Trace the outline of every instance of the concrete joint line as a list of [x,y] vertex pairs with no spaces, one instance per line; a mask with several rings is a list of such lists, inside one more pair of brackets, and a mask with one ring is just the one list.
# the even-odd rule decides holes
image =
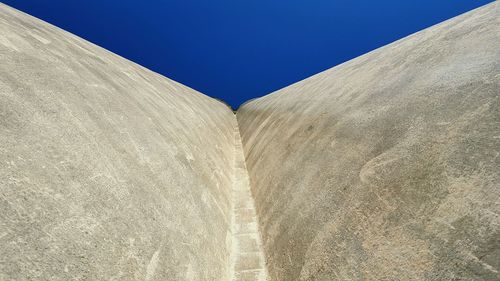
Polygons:
[[246,167],[245,158],[238,125],[235,119],[234,142],[234,157],[232,191],[231,226],[231,238],[230,281],[263,281],[267,280],[267,272],[264,253],[262,247],[261,236],[259,230],[259,226],[254,203],[250,188],[248,172]]

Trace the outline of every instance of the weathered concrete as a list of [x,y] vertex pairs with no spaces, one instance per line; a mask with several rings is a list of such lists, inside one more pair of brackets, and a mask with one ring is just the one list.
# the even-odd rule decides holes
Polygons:
[[0,280],[209,280],[229,280],[231,198],[234,143],[234,114],[227,106],[128,61],[57,28],[0,4]]
[[258,227],[258,223],[253,199],[250,190],[249,179],[244,157],[240,135],[237,123],[235,118],[234,126],[235,132],[233,187],[233,208],[231,232],[233,236],[232,241],[233,248],[231,260],[232,276],[232,281],[267,281],[267,274],[265,264],[264,254],[262,250],[261,239]]
[[500,54],[498,50],[500,32],[498,3],[492,4],[397,42],[260,99],[247,103],[237,113],[243,140],[243,149],[234,115],[227,106],[50,25],[0,4],[0,280],[236,280],[292,280],[500,280]]
[[270,279],[275,280],[499,280],[500,262],[500,54],[500,17],[497,2],[411,36],[267,96],[245,104],[237,113],[258,216],[261,226]]

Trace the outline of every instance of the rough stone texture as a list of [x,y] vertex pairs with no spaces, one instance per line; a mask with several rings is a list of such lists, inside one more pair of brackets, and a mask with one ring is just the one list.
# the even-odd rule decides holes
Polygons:
[[231,174],[234,152],[234,113],[221,103],[156,74],[57,28],[0,4],[0,280],[224,280],[229,280],[231,192]]
[[413,35],[274,93],[246,104],[237,113],[252,189],[260,222],[270,279],[279,280],[499,280],[500,262],[500,55],[499,5],[495,2],[486,6]]

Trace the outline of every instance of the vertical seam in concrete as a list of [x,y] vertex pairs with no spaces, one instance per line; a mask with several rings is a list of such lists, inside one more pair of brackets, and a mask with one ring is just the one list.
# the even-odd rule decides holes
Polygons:
[[250,183],[243,150],[238,123],[235,117],[234,128],[234,155],[232,187],[231,226],[231,246],[230,271],[231,281],[263,281],[267,280],[267,272],[265,260],[261,239],[254,201],[250,189]]

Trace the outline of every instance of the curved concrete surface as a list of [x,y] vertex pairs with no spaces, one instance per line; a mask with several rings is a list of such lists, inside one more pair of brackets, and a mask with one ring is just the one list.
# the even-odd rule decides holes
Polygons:
[[246,104],[239,109],[237,115],[258,216],[259,217],[270,280],[500,280],[500,101],[499,8],[496,2],[423,31],[274,93]]
[[234,156],[234,113],[225,105],[143,68],[57,28],[0,4],[0,280],[229,280],[231,200],[231,174]]

